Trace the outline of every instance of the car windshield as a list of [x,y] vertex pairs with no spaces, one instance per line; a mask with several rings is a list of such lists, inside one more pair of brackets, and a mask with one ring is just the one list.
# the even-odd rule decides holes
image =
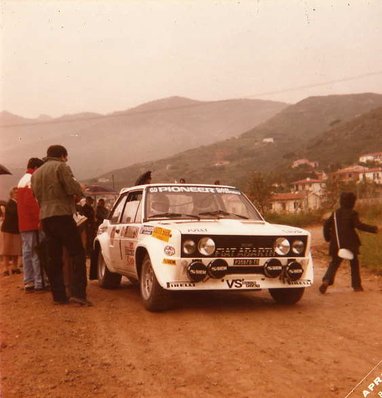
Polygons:
[[155,219],[172,218],[207,219],[218,219],[223,218],[261,221],[262,218],[256,209],[240,191],[234,188],[222,187],[214,187],[183,185],[176,186],[174,185],[168,186],[162,186],[148,187],[146,198],[145,218],[148,220]]

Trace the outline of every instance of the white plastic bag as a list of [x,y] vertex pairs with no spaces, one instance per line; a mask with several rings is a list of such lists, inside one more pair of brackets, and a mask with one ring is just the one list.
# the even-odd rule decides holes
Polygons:
[[354,256],[353,252],[348,249],[342,248],[338,250],[338,257],[339,257],[346,260],[351,260],[355,257]]

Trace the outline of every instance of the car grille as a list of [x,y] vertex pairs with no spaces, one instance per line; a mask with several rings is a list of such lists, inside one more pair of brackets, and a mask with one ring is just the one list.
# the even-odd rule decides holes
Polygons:
[[[189,258],[195,258],[195,256],[201,256],[204,258],[259,258],[280,257],[278,258],[291,257],[296,258],[305,256],[307,240],[307,236],[290,236],[286,235],[270,236],[243,236],[233,235],[235,236],[208,235],[215,243],[216,248],[214,253],[209,256],[203,256],[197,250],[191,254],[182,253],[182,257]],[[296,254],[291,251],[286,256],[281,256],[276,254],[273,247],[275,240],[280,237],[284,237],[288,239],[291,245],[292,245],[295,240],[300,240],[304,242],[305,250],[302,254]],[[194,235],[188,234],[186,235],[182,235],[182,248],[184,242],[187,240],[193,240],[197,245],[200,239],[207,236],[205,235]],[[243,268],[242,266],[237,268]]]

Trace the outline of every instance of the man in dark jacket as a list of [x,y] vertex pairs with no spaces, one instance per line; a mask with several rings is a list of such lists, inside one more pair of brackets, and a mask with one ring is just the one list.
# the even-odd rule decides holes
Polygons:
[[[355,228],[367,232],[374,233],[378,233],[378,227],[362,223],[359,219],[358,213],[353,209],[356,201],[356,197],[354,193],[350,192],[342,192],[340,198],[340,208],[336,210],[324,224],[323,232],[325,240],[330,243],[329,248],[329,255],[333,257],[323,278],[322,283],[319,289],[323,295],[326,291],[329,285],[333,285],[336,273],[342,261],[338,254],[338,250],[342,248],[350,250],[353,254],[353,259],[350,261],[352,285],[353,289],[358,292],[363,290],[361,282],[358,256],[361,243]],[[336,233],[335,220],[337,225],[337,231]]]
[[[54,303],[59,304],[65,304],[70,301],[84,306],[93,305],[86,299],[86,258],[79,231],[73,217],[76,212],[76,198],[82,197],[82,188],[78,181],[74,178],[70,167],[66,165],[68,154],[66,148],[60,145],[53,145],[48,148],[44,164],[32,174],[32,189],[40,207],[40,217],[43,229],[46,235],[49,258],[49,275]],[[63,274],[63,250],[65,246],[70,258],[71,273],[70,286],[70,292],[71,296],[69,301],[66,292]]]
[[86,225],[86,253],[90,258],[92,252],[93,242],[96,235],[96,227],[95,212],[93,206],[94,201],[92,197],[88,196],[87,195],[85,204],[82,207],[82,214],[87,218]]

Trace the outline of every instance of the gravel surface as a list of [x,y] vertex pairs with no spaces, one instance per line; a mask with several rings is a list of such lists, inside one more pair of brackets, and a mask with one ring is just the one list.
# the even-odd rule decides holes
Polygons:
[[124,281],[118,290],[102,290],[95,281],[89,282],[88,291],[89,299],[94,302],[95,307],[53,306],[50,293],[24,294],[21,275],[0,278],[1,340],[1,398],[16,398],[157,397],[233,397],[237,398],[268,397],[345,397],[382,357],[382,278],[362,269],[364,292],[355,294],[350,287],[349,266],[342,264],[335,284],[324,297],[317,291],[328,260],[320,234],[320,228],[312,229],[316,281],[297,305],[290,307],[276,305],[266,291],[254,292],[181,294],[174,309],[163,313],[150,313],[144,310],[137,288]]

